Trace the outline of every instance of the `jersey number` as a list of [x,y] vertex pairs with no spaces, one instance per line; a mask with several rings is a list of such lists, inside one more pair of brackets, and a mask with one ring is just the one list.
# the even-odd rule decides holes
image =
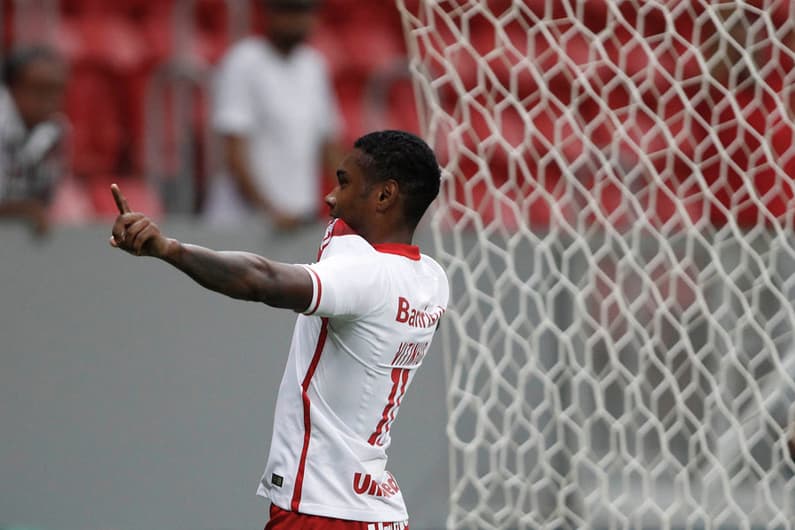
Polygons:
[[409,369],[403,368],[394,368],[391,373],[392,386],[388,401],[384,409],[380,420],[374,431],[369,437],[368,442],[371,445],[383,445],[382,436],[388,432],[391,425],[394,420],[402,398],[405,393],[409,375]]

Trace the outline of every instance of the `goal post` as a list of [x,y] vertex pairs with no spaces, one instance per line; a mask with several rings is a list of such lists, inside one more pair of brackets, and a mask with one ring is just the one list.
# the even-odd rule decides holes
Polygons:
[[439,156],[445,179],[431,222],[436,254],[451,277],[451,302],[442,327],[446,366],[450,473],[449,528],[748,528],[795,529],[795,460],[787,443],[795,438],[795,11],[788,0],[714,2],[702,0],[396,0],[403,24],[423,132]]

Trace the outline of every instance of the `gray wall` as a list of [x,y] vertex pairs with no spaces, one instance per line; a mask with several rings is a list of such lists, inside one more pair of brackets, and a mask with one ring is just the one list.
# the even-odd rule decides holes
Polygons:
[[[0,524],[25,524],[51,530],[117,530],[236,529],[263,528],[267,518],[267,504],[253,495],[267,456],[276,393],[287,354],[294,314],[230,299],[205,291],[166,264],[146,258],[134,258],[108,247],[109,224],[94,227],[59,229],[45,242],[35,242],[22,227],[0,225]],[[394,434],[389,466],[399,481],[409,507],[412,530],[443,527],[447,510],[448,472],[442,355],[438,338],[403,405]],[[224,235],[187,222],[171,221],[163,229],[174,237],[216,248],[250,250],[284,261],[311,262],[324,227],[317,225],[290,237],[278,236],[257,225]],[[428,252],[427,237],[419,241]]]

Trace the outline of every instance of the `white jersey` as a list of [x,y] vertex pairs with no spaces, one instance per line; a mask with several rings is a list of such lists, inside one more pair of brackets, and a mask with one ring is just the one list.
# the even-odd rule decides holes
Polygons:
[[421,254],[416,246],[400,244],[371,245],[341,221],[331,222],[322,243],[317,263],[306,266],[314,283],[314,296],[306,313],[297,318],[286,368],[277,397],[270,455],[257,493],[284,509],[302,513],[365,522],[401,521],[408,518],[400,488],[386,467],[391,428],[407,390],[430,345],[438,321],[446,309],[449,293],[448,280],[443,270],[433,259]]

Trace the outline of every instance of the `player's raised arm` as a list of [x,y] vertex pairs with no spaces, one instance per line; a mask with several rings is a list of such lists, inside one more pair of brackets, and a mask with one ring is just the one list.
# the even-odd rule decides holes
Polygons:
[[164,260],[182,271],[206,288],[237,299],[262,302],[272,306],[302,311],[308,307],[313,295],[313,285],[308,271],[300,266],[281,263],[248,252],[220,252],[194,245],[188,245],[162,235],[158,226],[144,214],[132,212],[120,189],[114,184],[110,188],[120,214],[114,222],[110,245],[134,255],[155,257]]

